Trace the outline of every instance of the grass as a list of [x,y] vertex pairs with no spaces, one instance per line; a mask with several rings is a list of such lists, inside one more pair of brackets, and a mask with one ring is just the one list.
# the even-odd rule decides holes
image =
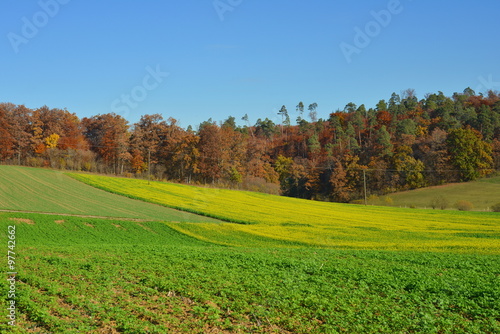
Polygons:
[[[319,249],[309,247],[289,248],[287,243],[269,239],[266,247],[224,247],[201,241],[178,232],[162,222],[137,222],[75,217],[12,213],[0,213],[0,237],[5,241],[8,225],[16,225],[17,276],[16,280],[17,326],[13,328],[0,322],[0,331],[15,333],[250,333],[492,333],[500,331],[500,264],[498,255]],[[0,295],[7,296],[7,281],[1,280]]]
[[200,216],[174,210],[165,207],[130,199],[122,196],[118,196],[86,185],[71,178],[58,171],[34,168],[0,165],[0,209],[38,212],[42,212],[113,217],[177,221],[182,222],[190,221],[195,222],[212,222],[213,220]]
[[[390,205],[398,207],[407,207],[414,206],[420,208],[431,208],[431,201],[435,198],[442,197],[448,200],[448,208],[454,209],[457,202],[463,200],[471,202],[474,206],[474,210],[481,211],[489,211],[494,204],[500,203],[500,177],[495,177],[491,178],[486,178],[471,182],[451,184],[431,187],[396,193],[386,195],[394,201]],[[384,196],[377,199],[370,200],[370,204],[377,205],[387,205]]]
[[307,245],[317,247],[352,249],[372,249],[483,253],[500,254],[500,217],[498,213],[400,209],[398,208],[341,204],[310,201],[250,192],[202,188],[184,185],[154,182],[148,185],[148,181],[83,174],[71,174],[72,177],[88,184],[110,192],[174,208],[205,215],[226,221],[228,223],[210,224],[169,223],[170,226],[178,231],[205,241],[231,246],[246,246],[251,239],[254,246],[261,245],[265,247],[269,239],[279,240],[293,246]]

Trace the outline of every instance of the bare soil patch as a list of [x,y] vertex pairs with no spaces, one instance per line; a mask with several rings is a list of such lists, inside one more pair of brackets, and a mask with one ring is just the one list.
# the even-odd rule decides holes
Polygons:
[[152,230],[152,229],[148,227],[143,225],[144,224],[137,223],[137,225],[152,233],[157,234],[157,233]]
[[21,223],[25,223],[30,225],[34,225],[36,223],[33,220],[24,218],[9,218],[9,220]]

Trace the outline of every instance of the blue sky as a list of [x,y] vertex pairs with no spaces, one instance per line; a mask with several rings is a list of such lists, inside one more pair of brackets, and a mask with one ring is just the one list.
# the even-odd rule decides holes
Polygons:
[[180,121],[181,126],[196,125],[210,118],[219,122],[232,115],[242,124],[241,117],[247,113],[252,124],[259,118],[269,118],[278,123],[282,119],[276,114],[282,105],[286,105],[293,121],[296,117],[295,107],[300,100],[307,106],[315,101],[318,105],[318,116],[322,118],[352,102],[372,107],[381,99],[389,99],[392,92],[399,93],[408,88],[414,88],[419,99],[427,93],[441,91],[448,95],[468,87],[484,93],[487,89],[500,90],[499,0],[459,1],[404,0],[364,1],[340,0],[287,1],[283,0],[189,0],[141,1],[49,0],[31,1],[3,0],[0,15],[0,101],[36,107],[66,108],[81,118],[115,111],[134,123],[144,114],[160,113],[166,118],[173,117]]

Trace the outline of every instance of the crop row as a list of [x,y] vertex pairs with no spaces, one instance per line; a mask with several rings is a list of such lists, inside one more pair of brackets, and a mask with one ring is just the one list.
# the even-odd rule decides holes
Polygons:
[[[244,332],[249,329],[265,332],[272,328],[301,333],[318,333],[345,329],[350,332],[470,332],[493,332],[500,329],[498,266],[493,268],[497,274],[486,272],[485,266],[494,265],[494,259],[461,256],[457,259],[440,255],[421,256],[414,254],[399,255],[377,252],[331,251],[301,252],[283,249],[269,251],[220,248],[189,248],[175,250],[170,247],[159,247],[135,246],[90,248],[81,246],[77,247],[47,248],[42,246],[33,251],[22,249],[28,256],[23,262],[19,280],[24,283],[18,287],[23,293],[21,312],[25,313],[30,322],[46,330],[56,333],[70,332],[69,328],[91,331],[111,326],[125,333],[138,333],[146,329],[153,333],[167,332],[173,329],[184,332],[203,332],[206,328]],[[144,253],[152,254],[144,260]]]

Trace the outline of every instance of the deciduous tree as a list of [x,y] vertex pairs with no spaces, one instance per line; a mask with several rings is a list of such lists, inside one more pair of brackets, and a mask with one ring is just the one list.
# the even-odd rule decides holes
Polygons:
[[0,160],[4,160],[13,156],[14,150],[14,139],[11,134],[9,130],[11,127],[7,120],[7,116],[5,111],[2,105],[0,105]]
[[493,162],[491,145],[483,141],[480,133],[469,128],[465,129],[464,128],[451,130],[447,139],[448,150],[450,153],[452,163],[459,171],[462,181],[470,181],[475,179],[482,175],[486,175],[491,172]]

